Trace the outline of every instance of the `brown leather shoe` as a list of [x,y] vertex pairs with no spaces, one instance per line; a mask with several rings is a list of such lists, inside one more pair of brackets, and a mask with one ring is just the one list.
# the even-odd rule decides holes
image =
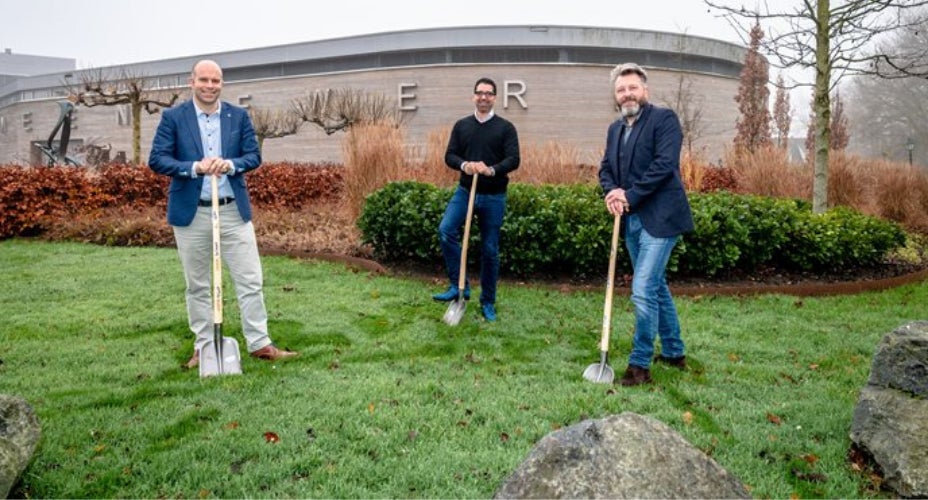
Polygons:
[[634,386],[649,383],[652,381],[649,369],[641,368],[630,364],[619,381],[622,386]]
[[288,351],[279,349],[272,344],[266,346],[249,354],[255,358],[270,361],[276,361],[278,360],[298,356],[297,352]]
[[182,367],[187,370],[193,369],[199,366],[199,351],[195,350],[193,355]]
[[672,357],[666,357],[662,355],[656,356],[654,361],[658,363],[663,363],[681,370],[686,370],[687,366],[686,361],[686,356]]

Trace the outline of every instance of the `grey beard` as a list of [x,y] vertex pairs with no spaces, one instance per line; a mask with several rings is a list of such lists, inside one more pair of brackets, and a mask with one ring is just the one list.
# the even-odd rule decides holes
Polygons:
[[630,118],[636,116],[640,112],[641,108],[639,104],[636,102],[630,107],[621,106],[620,110],[623,117]]

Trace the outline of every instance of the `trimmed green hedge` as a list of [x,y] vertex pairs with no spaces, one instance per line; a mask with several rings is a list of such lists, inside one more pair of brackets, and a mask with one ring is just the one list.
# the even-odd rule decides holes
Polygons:
[[[832,271],[877,265],[887,252],[904,244],[905,234],[898,225],[840,207],[823,214],[812,214],[806,202],[718,192],[709,194],[691,193],[690,197],[696,230],[683,237],[672,255],[668,273],[708,277],[731,271],[751,272],[761,266],[772,266],[786,269]],[[534,185],[512,184],[509,189],[507,211],[502,230],[500,247],[502,272],[516,276],[540,274],[586,277],[601,276],[607,266],[612,220],[603,206],[600,189],[593,185]],[[441,188],[419,182],[395,182],[368,196],[358,224],[364,243],[371,245],[377,257],[386,261],[440,265],[442,260],[436,231],[453,188]],[[479,262],[479,231],[472,231],[469,262]],[[624,246],[620,246],[619,265],[630,271]]]

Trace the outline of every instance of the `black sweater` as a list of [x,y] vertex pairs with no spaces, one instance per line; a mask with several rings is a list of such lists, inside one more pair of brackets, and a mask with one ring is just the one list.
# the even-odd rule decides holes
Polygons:
[[496,194],[505,193],[509,182],[508,173],[517,169],[520,163],[518,135],[513,124],[500,116],[496,115],[484,123],[480,123],[473,114],[457,121],[452,129],[445,157],[445,161],[448,167],[461,172],[459,184],[469,191],[473,177],[461,171],[461,165],[467,161],[483,161],[486,165],[494,168],[495,176],[479,176],[476,190],[480,194]]

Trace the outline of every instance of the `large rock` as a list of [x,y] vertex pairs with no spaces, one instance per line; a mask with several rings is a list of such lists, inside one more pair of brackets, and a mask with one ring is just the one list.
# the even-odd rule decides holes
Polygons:
[[883,471],[885,484],[903,497],[928,497],[928,322],[922,321],[907,324],[884,336],[875,353],[868,383],[861,391],[852,421],[850,437],[857,447],[870,455]]
[[24,399],[13,396],[0,394],[0,498],[6,498],[15,483],[30,461],[41,436],[40,424],[33,410]]
[[495,498],[751,498],[742,483],[701,451],[690,444],[666,424],[649,417],[627,412],[598,420],[587,420],[550,434],[541,439],[526,459],[496,492]]

